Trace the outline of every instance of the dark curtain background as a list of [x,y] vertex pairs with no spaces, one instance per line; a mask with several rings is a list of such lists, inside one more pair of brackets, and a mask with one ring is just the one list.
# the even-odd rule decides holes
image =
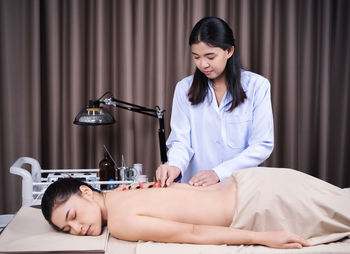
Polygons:
[[168,136],[173,91],[177,81],[193,72],[193,65],[187,40],[192,27],[203,16],[217,16],[227,21],[233,29],[244,68],[267,77],[271,81],[275,128],[275,148],[273,154],[264,164],[270,166],[294,168],[311,174],[341,187],[350,186],[350,89],[350,1],[344,0],[192,0],[45,0],[0,0],[0,213],[14,213],[21,205],[21,178],[9,173],[9,168],[19,156],[28,156],[37,159],[43,168],[96,168],[103,155],[103,143],[107,146],[119,164],[123,153],[129,166],[137,162],[144,163],[144,169],[151,179],[160,161],[157,132],[158,123],[155,119],[127,111],[111,109],[117,121],[116,125],[99,127],[85,127],[72,125],[72,121],[81,108],[87,105],[89,99],[97,99],[106,91],[111,91],[116,98],[152,108],[157,105],[165,109],[166,135]]

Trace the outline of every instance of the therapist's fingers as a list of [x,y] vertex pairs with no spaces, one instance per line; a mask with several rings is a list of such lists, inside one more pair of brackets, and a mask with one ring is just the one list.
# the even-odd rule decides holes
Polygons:
[[202,171],[200,171],[192,177],[189,181],[189,184],[192,185],[198,185],[204,181],[206,177],[205,174],[202,173]]
[[180,170],[178,167],[166,165],[164,164],[157,168],[156,175],[157,181],[160,181],[162,187],[164,187],[165,183],[168,186],[170,186],[173,182],[179,175],[181,171]]
[[203,186],[207,186],[215,184],[219,182],[218,178],[214,177],[210,178],[205,179],[207,180],[202,181],[201,185]]
[[219,182],[219,178],[216,174],[214,170],[202,170],[198,176],[194,183],[194,186],[206,186],[210,185],[215,184],[218,182]]
[[195,182],[195,186],[207,186],[212,185],[218,183],[218,179],[217,181],[216,178],[206,178],[202,180],[196,183]]
[[156,171],[156,176],[157,182],[158,180],[161,184],[163,188],[164,185],[166,180],[167,180],[168,176],[167,169],[167,165],[163,164],[164,165],[160,165]]
[[166,186],[169,186],[173,183],[177,176],[173,175],[175,174],[170,174],[167,180],[166,181]]
[[220,181],[214,170],[201,170],[194,176],[190,179],[189,184],[195,186],[206,186],[214,184]]
[[189,184],[194,186],[198,186],[201,182],[203,182],[205,178],[205,174],[203,174],[203,171],[205,170],[201,170],[196,174],[189,180]]
[[166,185],[169,186],[173,183],[175,179],[179,176],[181,171],[178,167],[172,166],[168,166],[168,171],[167,169],[168,177],[166,181]]

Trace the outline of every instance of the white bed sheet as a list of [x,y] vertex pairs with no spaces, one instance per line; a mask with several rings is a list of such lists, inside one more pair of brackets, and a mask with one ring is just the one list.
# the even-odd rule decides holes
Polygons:
[[[146,242],[138,242],[136,245],[136,254],[159,254],[163,253],[172,254],[194,254],[198,253],[203,254],[331,254],[350,254],[350,239],[343,239],[345,240],[327,244],[323,244],[310,247],[305,247],[301,249],[274,249],[263,246],[244,245],[236,246],[231,246],[223,245],[219,246],[215,245],[203,245],[181,244],[160,243]],[[112,248],[109,253],[114,253]],[[113,246],[114,249],[117,246]]]

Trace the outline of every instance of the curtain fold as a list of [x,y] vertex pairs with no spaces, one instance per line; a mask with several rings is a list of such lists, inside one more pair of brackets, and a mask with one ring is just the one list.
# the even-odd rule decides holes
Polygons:
[[117,123],[111,126],[87,127],[72,125],[73,119],[80,109],[88,104],[88,99],[98,99],[105,91],[111,91],[115,98],[152,108],[157,105],[166,110],[165,118],[166,132],[168,137],[173,93],[177,81],[190,74],[194,71],[188,39],[192,26],[204,16],[217,16],[227,21],[233,30],[237,44],[236,51],[240,56],[245,69],[261,74],[270,80],[275,127],[275,149],[264,165],[293,168],[306,172],[342,187],[350,186],[350,139],[348,131],[350,124],[350,45],[350,2],[345,0],[233,0],[177,0],[0,0],[0,114],[2,118],[0,125],[0,213],[16,212],[21,204],[21,178],[9,174],[9,168],[18,157],[27,156],[37,159],[44,168],[96,168],[103,155],[103,145],[107,146],[120,166],[122,153],[128,165],[138,162],[143,163],[145,172],[151,181],[160,160],[158,138],[158,120],[120,109],[108,108],[116,118]]
[[0,213],[11,212],[18,210],[18,206],[21,202],[21,179],[11,176],[9,172],[10,167],[17,157],[25,155],[41,158],[41,140],[42,140],[40,111],[42,107],[40,100],[41,96],[40,60],[39,17],[39,3],[28,1],[0,1],[0,113],[1,117],[0,130]]

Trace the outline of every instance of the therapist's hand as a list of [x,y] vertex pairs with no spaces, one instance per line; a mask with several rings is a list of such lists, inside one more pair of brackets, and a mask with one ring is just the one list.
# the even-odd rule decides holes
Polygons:
[[178,167],[174,166],[171,166],[163,164],[161,165],[160,165],[156,171],[156,178],[158,182],[159,180],[163,188],[166,183],[166,186],[170,186],[176,178],[180,175],[181,171]]
[[200,170],[199,172],[190,179],[189,184],[193,186],[206,186],[215,184],[219,182],[219,178],[215,172],[214,170]]

